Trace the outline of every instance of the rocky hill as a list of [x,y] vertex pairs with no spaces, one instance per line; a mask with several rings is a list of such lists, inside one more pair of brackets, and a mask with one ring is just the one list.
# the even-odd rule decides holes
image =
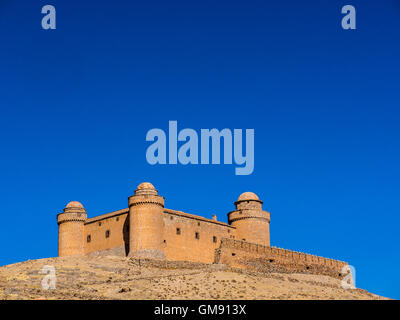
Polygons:
[[[303,274],[259,273],[249,272],[238,269],[233,269],[223,265],[210,265],[197,263],[142,260],[133,259],[115,256],[93,256],[68,257],[33,260],[0,267],[0,299],[230,299],[386,299],[361,289],[345,290],[341,288],[340,281],[326,276],[322,276]],[[44,266],[49,266],[46,270],[54,270],[56,276],[55,289],[43,289],[42,283],[47,274],[42,274]],[[44,281],[45,287],[52,282]]]

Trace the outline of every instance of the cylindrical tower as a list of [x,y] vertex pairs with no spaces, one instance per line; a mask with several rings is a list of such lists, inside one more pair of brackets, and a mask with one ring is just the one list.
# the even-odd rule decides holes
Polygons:
[[229,223],[236,228],[236,239],[266,246],[270,246],[270,234],[269,230],[270,218],[270,213],[262,209],[263,202],[259,199],[257,195],[251,192],[245,192],[239,196],[238,200],[235,202],[236,210],[228,213],[228,219]]
[[145,258],[164,259],[166,258],[162,249],[164,222],[163,218],[164,198],[157,193],[157,191],[151,183],[145,182],[139,185],[133,196],[129,197],[129,221],[130,225],[129,240],[129,256]]
[[84,255],[84,223],[87,218],[87,214],[82,204],[76,201],[71,201],[73,202],[68,203],[66,207],[63,212],[57,215],[57,221],[59,229],[58,240],[58,256],[77,255]]

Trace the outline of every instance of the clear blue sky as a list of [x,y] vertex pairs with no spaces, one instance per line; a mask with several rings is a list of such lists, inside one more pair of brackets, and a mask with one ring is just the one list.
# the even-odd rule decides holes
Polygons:
[[[238,195],[245,191],[255,191],[264,202],[265,209],[271,211],[271,245],[347,261],[357,269],[357,286],[385,296],[400,298],[399,252],[400,136],[400,5],[398,1],[335,1],[329,0],[231,1],[63,1],[1,0],[0,5],[0,188],[1,200],[0,265],[57,255],[57,231],[56,216],[70,200],[82,201],[90,217],[127,207],[127,198],[141,181],[151,181],[166,199],[166,207],[209,217],[214,213],[224,222]],[[177,120],[179,128],[232,128],[255,128],[255,170],[251,176],[234,176],[234,167],[228,165],[168,166],[150,166],[145,159],[147,130],[158,127],[167,130],[169,120]],[[41,6],[52,3],[57,8],[57,29],[52,31],[41,30]],[[357,9],[357,31],[341,30],[341,6],[352,3]]]

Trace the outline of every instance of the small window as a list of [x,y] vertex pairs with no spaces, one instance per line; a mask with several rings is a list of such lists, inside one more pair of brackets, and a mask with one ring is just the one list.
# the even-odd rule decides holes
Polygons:
[[230,233],[230,230],[228,228],[228,233]]
[[199,232],[196,232],[195,234],[195,238],[197,239],[201,239],[200,238]]
[[232,252],[232,256],[235,256],[237,254],[233,253]]
[[176,234],[179,235],[181,234],[181,229],[179,228],[176,229]]
[[100,226],[103,224],[100,222],[97,224]]
[[108,238],[109,238],[110,234],[110,230],[107,230],[105,233],[105,237]]
[[88,235],[87,238],[87,243],[90,243],[91,241],[91,235]]
[[173,220],[173,216],[170,216],[170,220]]
[[163,243],[166,244],[166,240],[163,240]]
[[217,237],[215,236],[213,236],[213,242],[216,243],[217,241]]
[[198,222],[197,225],[200,226],[200,222]]
[[116,221],[119,221],[119,217],[118,218],[117,216]]
[[245,237],[244,239],[243,237],[242,241],[246,241]]
[[275,261],[273,259],[269,259],[269,262],[272,263]]

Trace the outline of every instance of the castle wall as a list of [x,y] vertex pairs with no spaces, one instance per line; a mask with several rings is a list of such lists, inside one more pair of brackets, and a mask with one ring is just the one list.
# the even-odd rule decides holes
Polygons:
[[156,190],[153,188],[148,189],[145,182],[136,190],[134,195],[128,198],[129,210],[129,223],[130,227],[129,244],[129,256],[141,258],[145,258],[166,259],[162,249],[163,243],[163,222],[164,198],[158,195]]
[[242,219],[232,222],[232,226],[235,226],[237,230],[236,235],[238,240],[246,241],[252,243],[257,243],[262,245],[269,246],[270,245],[269,232],[269,223],[264,220],[259,220],[252,218],[248,219]]
[[64,223],[60,225],[59,229],[58,244],[59,242],[58,255],[60,256],[64,256],[76,254],[83,254],[84,250],[84,242],[82,238],[84,229],[82,221],[73,221],[68,223]]
[[[168,209],[164,209],[164,219],[163,250],[167,260],[181,260],[211,263],[214,261],[215,249],[219,248],[220,244],[222,238],[234,238],[236,229],[224,223],[185,213]],[[198,239],[195,237],[198,232]],[[177,232],[178,227],[179,231]]]
[[270,218],[270,213],[266,211],[262,210],[262,201],[255,199],[251,199],[247,200],[239,200],[235,202],[236,210],[228,213],[228,223],[236,228],[236,236],[238,240],[246,241],[252,243],[268,246],[270,245],[270,234],[269,230]]
[[[85,254],[89,253],[117,248],[121,248],[121,254],[126,255],[128,251],[129,237],[129,232],[128,209],[121,210],[86,220],[84,227],[84,234]],[[106,235],[108,230],[108,238]],[[88,238],[90,235],[90,242]]]
[[59,227],[58,242],[58,256],[76,255],[76,254],[80,255],[84,254],[84,223],[87,219],[87,215],[85,210],[81,204],[77,202],[70,202],[64,210],[63,212],[57,215],[57,222]]
[[321,274],[341,278],[342,269],[348,263],[269,246],[269,233],[270,213],[262,209],[263,202],[253,192],[243,192],[235,203],[236,210],[228,213],[228,224],[212,219],[164,208],[164,197],[160,196],[152,184],[145,181],[139,185],[132,196],[128,198],[129,208],[87,219],[87,214],[82,204],[76,201],[69,202],[62,213],[57,215],[57,222],[59,226],[59,256],[90,254],[100,255],[107,254],[127,256],[144,259],[152,258],[167,261],[186,261],[190,263],[215,263],[262,272],[297,273]]
[[215,262],[229,265],[233,267],[248,269],[263,272],[298,273],[321,274],[337,278],[342,278],[342,269],[347,263],[340,261],[284,249],[265,246],[232,239],[222,239],[220,247],[215,251]]
[[[229,238],[234,239],[236,234],[236,229],[223,222],[216,221],[178,211],[169,209],[165,209],[163,213],[163,221],[164,227],[162,231],[162,237],[163,241],[162,248],[167,260],[194,261],[199,262],[210,263],[214,262],[215,250],[220,247],[221,238]],[[106,251],[113,249],[122,249],[117,251],[113,250],[113,255],[117,252],[122,255],[127,255],[129,252],[129,222],[128,209],[124,209],[88,219],[87,219],[84,226],[84,234],[85,254]],[[109,237],[106,239],[106,231],[109,231]],[[196,232],[198,233],[199,239],[196,238]],[[180,234],[176,234],[179,227]],[[90,240],[88,243],[88,236],[90,236]]]

